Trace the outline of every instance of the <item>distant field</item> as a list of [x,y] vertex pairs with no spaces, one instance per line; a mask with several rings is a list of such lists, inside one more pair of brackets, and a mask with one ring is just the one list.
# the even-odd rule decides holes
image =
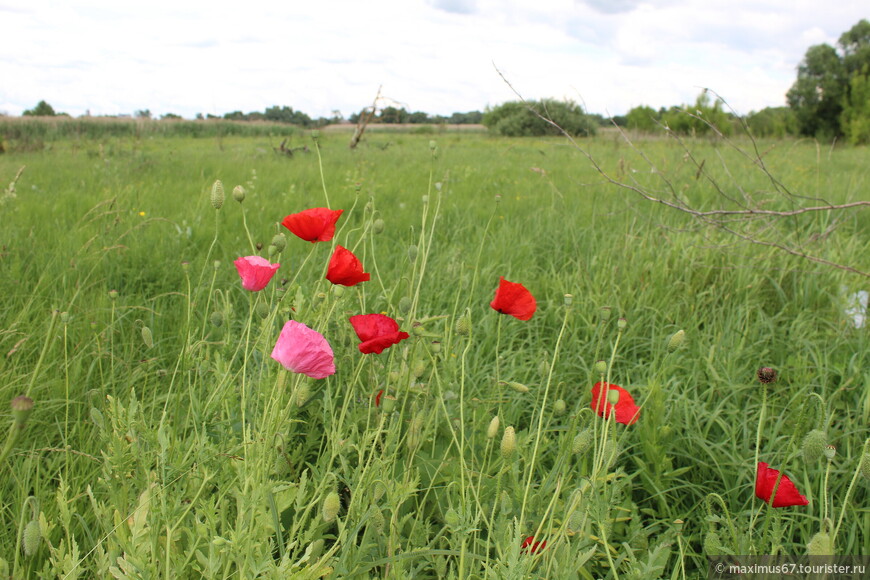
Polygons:
[[[358,149],[348,149],[348,134],[328,127],[315,139],[302,131],[216,132],[201,135],[6,133],[0,167],[0,420],[10,427],[0,470],[0,578],[170,578],[704,578],[708,554],[805,554],[810,540],[823,531],[837,554],[870,554],[868,495],[870,380],[867,327],[856,328],[854,295],[870,286],[870,213],[865,206],[801,213],[800,208],[870,201],[867,150],[798,141],[698,140],[636,135],[631,145],[613,130],[583,141],[496,138],[469,126],[424,134],[381,132],[372,124]],[[335,374],[318,380],[286,369],[269,355],[290,318],[322,334],[334,353]],[[362,354],[350,316],[385,313],[409,336],[378,354]],[[343,210],[333,239],[311,244],[280,225],[285,216],[320,206]],[[755,495],[757,461],[786,474],[809,504],[773,509]],[[501,277],[524,286],[537,301],[534,316],[524,321],[491,308]],[[371,279],[346,288],[325,280],[337,244],[354,253]],[[245,291],[233,261],[255,254],[281,266],[263,291]],[[629,425],[619,421],[626,395],[602,392],[617,413],[597,414],[590,404],[598,382],[623,386],[642,410]],[[12,413],[5,404],[22,394],[33,400],[33,411]],[[776,382],[758,382],[760,366],[777,370]],[[614,185],[596,171],[587,155],[625,188]],[[822,456],[826,443],[837,447],[832,460]],[[284,139],[292,157],[274,152]]]

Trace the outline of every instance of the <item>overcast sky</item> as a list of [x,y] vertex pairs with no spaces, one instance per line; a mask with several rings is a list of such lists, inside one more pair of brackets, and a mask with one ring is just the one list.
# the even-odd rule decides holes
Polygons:
[[870,13],[869,0],[388,0],[252,0],[222,1],[153,0],[147,3],[99,0],[0,0],[0,112],[17,115],[44,99],[56,109],[74,115],[128,114],[147,108],[156,116],[170,112],[191,118],[198,113],[220,115],[233,111],[261,111],[272,105],[288,105],[313,117],[350,114],[371,103],[378,89],[399,107],[436,114],[471,111],[517,99],[499,71],[524,98],[567,98],[584,104],[589,112],[616,115],[638,105],[660,107],[693,102],[704,86],[715,90],[739,113],[785,104],[785,93],[796,78],[796,68],[809,45],[836,42],[840,35]]

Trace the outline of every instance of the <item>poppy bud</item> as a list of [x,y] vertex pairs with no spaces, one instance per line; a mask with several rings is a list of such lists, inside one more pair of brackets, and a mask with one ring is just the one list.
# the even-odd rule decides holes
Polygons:
[[859,469],[861,474],[865,479],[870,480],[870,453],[864,452],[862,455],[859,465]]
[[282,233],[278,233],[271,239],[271,244],[276,247],[279,252],[283,252],[286,247],[286,236]]
[[141,330],[142,339],[147,348],[153,348],[153,337],[152,332],[149,327],[143,326]]
[[804,458],[807,463],[814,463],[823,455],[827,439],[826,433],[818,429],[814,429],[807,433],[803,440],[802,447]]
[[213,185],[211,191],[211,203],[215,210],[221,209],[225,199],[224,189],[221,180],[216,180]]
[[270,259],[274,257],[275,255],[279,253],[278,249],[274,244],[270,244],[267,249],[267,255]]
[[512,456],[516,449],[516,436],[514,426],[510,426],[505,429],[501,443],[501,453],[503,458],[508,459]]
[[456,321],[454,330],[457,335],[464,336],[469,336],[471,329],[471,322],[470,317],[466,314],[462,314]]
[[582,455],[590,448],[593,440],[593,435],[590,429],[586,428],[582,432],[575,436],[572,442],[572,453],[576,455]]
[[255,245],[256,249],[258,252],[261,251],[264,245],[262,242],[257,242]]
[[833,541],[829,534],[823,530],[815,534],[807,544],[807,554],[810,556],[830,556],[834,555]]
[[497,435],[500,423],[500,419],[496,414],[491,420],[487,428],[486,434],[488,438],[492,439]]
[[597,360],[594,364],[593,368],[596,373],[600,375],[604,375],[607,371],[607,365],[606,361],[602,360]]
[[38,550],[40,546],[42,537],[38,520],[33,519],[25,527],[22,534],[22,548],[26,556],[33,556]]
[[379,218],[372,223],[372,230],[374,234],[382,234],[385,228],[385,223],[383,219]]
[[213,267],[216,271],[220,269],[221,265],[221,261],[219,260],[215,260],[213,263]]
[[508,385],[517,392],[522,393],[528,393],[530,388],[525,385],[517,382],[507,382]]
[[322,508],[322,516],[324,521],[328,523],[335,520],[340,510],[340,498],[337,492],[332,491],[328,494],[324,500]]
[[424,373],[426,369],[426,364],[424,360],[420,359],[414,361],[411,371],[413,376],[417,378],[421,377]]
[[566,402],[562,399],[558,399],[554,404],[553,411],[556,416],[561,416],[565,414],[566,410]]
[[667,346],[667,351],[672,352],[679,348],[685,341],[685,332],[681,329],[672,335],[668,341]]
[[373,526],[373,529],[379,534],[383,533],[384,528],[385,524],[385,519],[382,512],[379,508],[375,507],[371,514],[370,520]]
[[411,298],[407,296],[403,296],[399,301],[398,308],[401,313],[406,314],[410,311],[412,304]]
[[298,387],[295,393],[296,403],[298,407],[303,407],[308,401],[311,397],[311,385],[307,382],[302,382]]
[[418,254],[418,249],[416,245],[410,245],[408,249],[408,256],[411,263],[415,262]]
[[210,322],[213,326],[217,328],[221,327],[224,321],[224,315],[219,311],[214,311],[210,316]]
[[104,428],[104,419],[102,414],[100,410],[95,407],[91,407],[89,413],[91,421],[99,428],[102,429]]
[[244,187],[240,185],[238,185],[233,188],[232,195],[235,201],[241,203],[244,201],[246,194]]
[[423,195],[422,198],[422,202],[424,205],[429,203],[429,196],[427,195]]
[[757,377],[760,382],[764,384],[767,384],[775,382],[777,378],[777,373],[775,369],[768,367],[763,367],[757,370]]
[[255,305],[255,310],[258,316],[262,319],[267,318],[270,312],[270,308],[268,304],[264,302],[258,302],[256,306]]
[[437,147],[437,144],[435,140],[430,140],[429,142],[429,146],[430,150],[434,151]]
[[34,405],[34,401],[29,397],[22,395],[16,397],[12,400],[10,405],[12,410],[13,422],[16,428],[20,429],[24,428],[33,409]]
[[452,507],[447,510],[444,516],[445,523],[451,528],[457,528],[461,522],[459,514]]
[[703,541],[703,547],[704,553],[708,556],[717,556],[722,554],[722,545],[721,540],[717,532],[714,529],[706,534]]

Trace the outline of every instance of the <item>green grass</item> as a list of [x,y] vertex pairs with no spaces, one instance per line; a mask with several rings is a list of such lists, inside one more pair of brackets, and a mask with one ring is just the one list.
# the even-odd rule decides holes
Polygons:
[[[2,188],[27,166],[0,208],[0,402],[26,393],[35,403],[25,428],[18,430],[9,410],[0,415],[14,434],[1,476],[0,577],[251,577],[662,578],[703,577],[708,554],[803,554],[810,539],[827,525],[839,554],[870,554],[867,482],[858,473],[870,418],[867,329],[855,329],[843,312],[848,294],[867,287],[866,278],[735,237],[605,181],[578,150],[561,139],[500,139],[473,133],[427,135],[373,132],[353,151],[345,134],[295,135],[291,145],[311,148],[290,158],[272,152],[283,137],[222,135],[204,139],[140,135],[53,139],[49,146],[9,148],[0,158]],[[702,139],[681,145],[667,139],[638,137],[634,148],[608,133],[580,143],[610,175],[667,199],[674,194],[702,209],[720,208],[748,192],[770,209],[787,210],[804,201],[776,193],[769,177],[727,144]],[[767,168],[792,193],[842,203],[866,198],[866,148],[820,148],[810,142],[772,141],[758,144]],[[732,225],[762,241],[794,244],[824,259],[868,271],[868,212],[846,211],[834,229],[831,212]],[[335,352],[337,374],[318,381],[288,372],[269,356],[283,322],[291,317],[323,333]],[[604,421],[589,408],[598,359],[606,361],[609,380],[628,389],[644,410],[633,426]],[[393,316],[412,337],[378,355],[361,355],[348,316],[375,311]],[[809,506],[771,509],[754,496],[755,457],[785,472],[810,500]],[[281,231],[288,235],[279,273],[256,295],[242,289],[232,261],[242,255],[261,254]],[[293,237],[279,223],[288,214],[327,204],[343,210],[334,242],[311,244]],[[524,323],[489,308],[500,276],[525,285],[537,298],[538,312]],[[355,251],[372,280],[338,293],[323,277],[335,242]],[[837,457],[806,461],[800,443],[812,428],[824,429]],[[781,378],[764,390],[754,376],[760,366],[776,367]],[[40,540],[22,551],[22,535],[31,519],[39,520]],[[217,212],[209,202],[215,179],[224,183],[227,200]],[[337,519],[323,518],[323,503],[332,492],[341,498]],[[516,430],[516,449],[504,457],[501,438],[509,425]],[[548,543],[535,554],[520,549],[527,535]],[[670,353],[667,340],[682,328],[685,344]],[[396,399],[385,407],[373,405],[380,389]],[[588,450],[573,453],[582,432],[592,438]],[[241,205],[229,193],[237,184],[248,191]],[[470,319],[470,335],[456,333],[456,320]],[[370,229],[380,217],[384,233]]]

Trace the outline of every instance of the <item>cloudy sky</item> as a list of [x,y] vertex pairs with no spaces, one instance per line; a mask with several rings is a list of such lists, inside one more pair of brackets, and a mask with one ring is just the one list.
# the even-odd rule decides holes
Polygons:
[[567,98],[584,104],[590,112],[617,115],[637,105],[666,106],[692,102],[704,86],[716,91],[739,113],[786,104],[784,95],[796,77],[796,67],[811,44],[835,44],[840,34],[870,15],[868,0],[437,0],[243,0],[232,2],[189,0],[153,0],[147,3],[94,0],[0,0],[0,112],[17,115],[44,99],[56,109],[73,115],[128,114],[147,108],[156,116],[170,112],[191,118],[197,113],[221,115],[231,111],[261,111],[272,105],[286,105],[315,117],[354,113],[372,101],[378,89],[397,106],[433,114],[471,111],[516,99],[513,89],[527,98]]

